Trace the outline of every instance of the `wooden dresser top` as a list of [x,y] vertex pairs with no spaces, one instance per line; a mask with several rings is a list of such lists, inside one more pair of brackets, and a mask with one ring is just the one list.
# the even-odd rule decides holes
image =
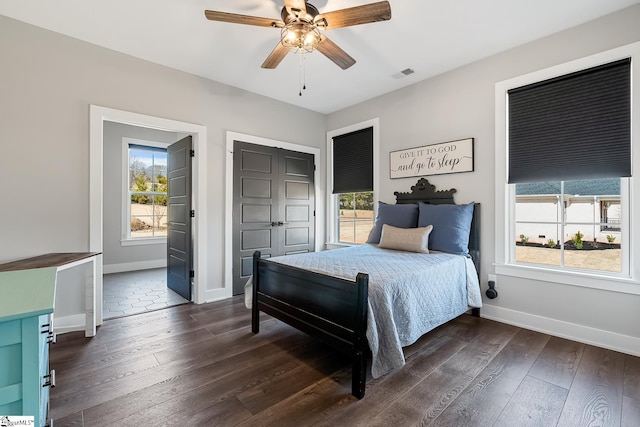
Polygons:
[[2,264],[0,264],[0,272],[12,271],[50,267],[57,267],[91,257],[99,254],[99,252],[74,252],[72,253],[51,253],[14,261]]

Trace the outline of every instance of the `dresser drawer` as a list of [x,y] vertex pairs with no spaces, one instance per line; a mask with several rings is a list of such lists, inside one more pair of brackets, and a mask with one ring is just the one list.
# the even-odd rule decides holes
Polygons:
[[53,336],[50,332],[51,324],[49,314],[0,322],[0,415],[23,415],[34,416],[36,426],[45,426],[48,421],[49,393],[50,383],[55,380],[55,374],[51,375],[49,371],[49,343]]
[[22,414],[22,320],[14,320],[0,323],[0,414],[6,415],[15,414]]

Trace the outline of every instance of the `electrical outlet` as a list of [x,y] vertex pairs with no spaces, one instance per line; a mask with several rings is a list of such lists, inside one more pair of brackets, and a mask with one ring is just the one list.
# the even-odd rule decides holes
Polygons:
[[488,281],[492,281],[497,284],[496,281],[496,275],[494,274],[489,274],[488,277]]

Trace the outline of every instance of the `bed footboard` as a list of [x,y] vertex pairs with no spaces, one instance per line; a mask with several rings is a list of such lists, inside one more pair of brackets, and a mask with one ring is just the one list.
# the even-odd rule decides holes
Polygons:
[[368,346],[366,338],[368,287],[368,275],[359,272],[355,282],[276,263],[260,257],[260,251],[255,251],[253,259],[252,332],[259,333],[259,312],[262,311],[304,332],[320,338],[338,350],[351,356],[353,365],[352,376],[352,394],[359,399],[364,398],[366,378],[366,358]]

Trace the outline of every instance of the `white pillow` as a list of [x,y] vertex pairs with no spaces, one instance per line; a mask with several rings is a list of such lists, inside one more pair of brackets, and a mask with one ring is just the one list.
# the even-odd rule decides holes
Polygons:
[[379,247],[383,248],[423,253],[429,253],[428,246],[429,235],[433,228],[432,224],[425,227],[413,228],[398,228],[384,223],[382,230]]

